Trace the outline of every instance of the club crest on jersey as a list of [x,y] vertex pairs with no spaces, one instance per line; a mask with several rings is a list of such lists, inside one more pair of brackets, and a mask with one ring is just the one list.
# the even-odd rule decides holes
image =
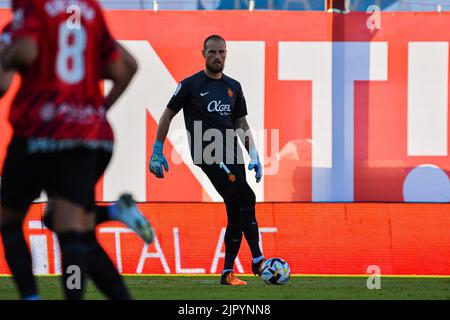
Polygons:
[[223,116],[227,116],[231,114],[231,105],[229,104],[221,104],[221,100],[218,101],[214,100],[209,103],[207,108],[208,112],[216,112]]
[[233,97],[233,92],[231,88],[228,88],[228,95],[229,97]]

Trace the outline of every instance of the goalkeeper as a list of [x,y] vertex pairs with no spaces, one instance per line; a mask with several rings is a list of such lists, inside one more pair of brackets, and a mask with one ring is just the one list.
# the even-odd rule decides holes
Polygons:
[[[257,221],[255,215],[255,194],[247,182],[242,152],[238,144],[237,135],[246,147],[251,159],[248,169],[256,171],[256,181],[260,182],[262,175],[262,166],[246,119],[247,111],[245,99],[239,82],[223,74],[224,65],[226,57],[226,41],[218,35],[212,35],[205,39],[202,53],[205,60],[205,69],[187,78],[180,83],[168,104],[159,122],[156,139],[149,165],[149,170],[158,178],[164,178],[163,169],[169,171],[168,163],[163,154],[163,144],[168,132],[172,118],[183,108],[185,123],[189,136],[191,154],[195,164],[199,166],[208,177],[225,202],[228,222],[225,235],[225,261],[220,283],[224,285],[246,285],[247,283],[237,278],[234,273],[233,267],[244,235],[252,252],[252,272],[256,275],[260,275],[260,267],[265,259],[259,247],[259,233]],[[217,138],[213,141],[217,147],[212,150],[211,154],[207,154],[211,147],[202,139],[193,140],[199,135],[193,135],[197,128],[201,128],[202,137],[211,134]],[[226,133],[232,131],[232,136]]]

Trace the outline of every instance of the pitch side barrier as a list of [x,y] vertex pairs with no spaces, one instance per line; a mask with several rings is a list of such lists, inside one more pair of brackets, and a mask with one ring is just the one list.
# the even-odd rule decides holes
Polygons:
[[[261,246],[266,257],[281,257],[290,263],[292,274],[337,275],[366,275],[375,272],[385,275],[395,275],[450,276],[450,240],[448,236],[450,204],[330,203],[258,203],[257,210],[261,242]],[[98,226],[97,233],[100,242],[115,263],[121,273],[135,275],[158,274],[184,275],[195,274],[209,275],[221,272],[224,256],[224,238],[226,223],[225,206],[220,203],[143,203],[138,205],[155,228],[155,242],[148,246],[122,224],[115,222],[104,223]],[[41,218],[46,204],[33,205],[24,225],[25,235],[32,251],[34,272],[38,274],[57,274],[61,272],[59,248],[55,235],[42,227]],[[251,257],[248,247],[243,245],[236,262],[236,272],[250,274]],[[4,256],[3,247],[0,241],[0,274],[9,274]]]

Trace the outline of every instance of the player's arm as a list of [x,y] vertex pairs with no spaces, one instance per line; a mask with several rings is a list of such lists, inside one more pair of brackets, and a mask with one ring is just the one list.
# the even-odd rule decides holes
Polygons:
[[[1,64],[0,65],[0,98],[4,96],[8,90],[12,82],[13,78],[14,72],[10,71],[7,71],[3,70],[3,68]],[[0,55],[1,57],[1,53],[0,51]]]
[[6,45],[1,56],[1,62],[3,70],[10,71],[23,71],[29,68],[37,59],[39,52],[38,44],[43,26],[42,19],[36,7],[36,3],[32,1],[12,1],[13,20],[5,26],[2,31],[2,39]]
[[105,106],[107,110],[115,103],[124,92],[130,83],[132,79],[138,70],[138,66],[136,61],[132,55],[122,46],[116,42],[117,47],[120,53],[120,57],[105,65],[103,71],[103,78],[112,80],[113,84],[112,88],[105,98]]
[[255,170],[256,174],[255,176],[256,182],[260,182],[262,175],[262,167],[253,137],[245,116],[247,115],[247,108],[246,103],[242,89],[240,84],[238,84],[236,101],[234,106],[232,115],[234,120],[236,132],[249,154],[250,158],[250,163],[248,167],[249,170]]
[[38,55],[38,48],[37,44],[34,39],[25,36],[17,39],[11,44],[5,47],[2,53],[1,58],[1,62],[3,70],[10,71],[16,70],[17,71],[21,71],[26,69],[33,64],[36,59]]
[[[0,64],[0,98],[3,97],[9,88],[12,82],[14,73],[13,71],[5,71],[1,63]],[[0,40],[0,63],[2,58],[4,49],[8,45],[8,41],[3,40],[3,33],[2,36]]]
[[172,109],[168,108],[166,108],[162,115],[158,124],[157,134],[156,139],[156,141],[161,141],[163,144],[167,136],[170,126],[171,122],[173,118],[176,114]]
[[238,135],[242,143],[245,147],[248,152],[252,149],[256,149],[256,148],[252,134],[245,116],[235,120],[235,128]]
[[169,130],[171,122],[174,117],[182,108],[187,102],[190,90],[188,84],[182,81],[177,87],[164,112],[159,121],[156,137],[156,140],[153,146],[153,152],[150,159],[149,166],[149,171],[154,174],[158,178],[164,178],[163,167],[167,172],[169,169],[168,163],[163,153],[163,146]]
[[156,138],[153,148],[153,153],[152,153],[149,165],[149,171],[154,174],[158,178],[164,178],[163,168],[168,172],[169,168],[168,163],[163,153],[163,146],[169,130],[171,122],[173,118],[177,113],[170,108],[168,106],[163,113],[159,121],[158,126]]
[[240,139],[242,143],[245,147],[250,157],[250,163],[248,167],[249,170],[255,170],[256,174],[256,182],[260,182],[262,175],[262,165],[259,159],[258,153],[256,147],[251,131],[245,116],[235,119],[235,126],[236,132]]

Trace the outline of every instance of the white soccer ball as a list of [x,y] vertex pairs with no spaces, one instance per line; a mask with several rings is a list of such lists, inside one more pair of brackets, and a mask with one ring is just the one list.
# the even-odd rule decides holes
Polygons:
[[274,285],[272,284],[279,285],[283,285],[287,283],[290,277],[290,267],[288,263],[282,259],[274,257],[266,260],[263,264],[261,270],[261,279],[267,284]]

